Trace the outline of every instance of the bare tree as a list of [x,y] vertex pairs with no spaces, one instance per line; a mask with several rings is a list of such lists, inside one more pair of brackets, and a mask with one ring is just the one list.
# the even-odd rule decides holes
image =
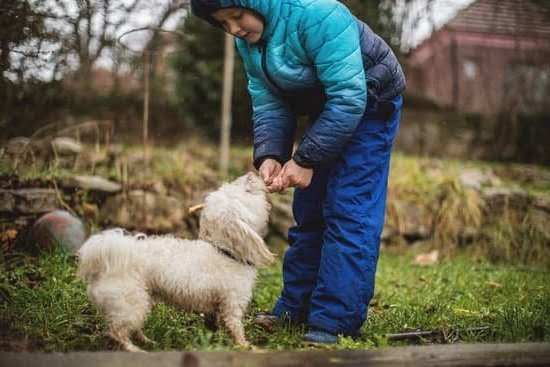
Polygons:
[[[51,79],[57,79],[64,73],[70,70],[75,72],[75,76],[86,85],[90,80],[90,73],[100,58],[109,54],[115,55],[116,38],[120,33],[133,27],[143,26],[143,23],[152,28],[161,28],[175,14],[188,6],[188,0],[7,0],[14,3],[27,4],[30,9],[26,12],[43,24],[43,31],[39,34],[30,34],[26,37],[25,42],[20,42],[20,48],[14,51],[24,55],[37,49],[36,44],[44,41],[45,35],[56,35],[48,38],[48,49],[42,52],[46,57],[42,56],[43,61],[50,61],[44,68],[50,68]],[[20,58],[18,63],[24,63],[28,60]],[[4,51],[1,58],[8,57]],[[4,6],[2,1],[1,11]]]
[[[0,76],[6,76],[11,75],[18,79],[22,79],[28,66],[34,63],[38,63],[44,61],[41,57],[44,50],[44,46],[49,42],[55,42],[58,36],[54,33],[45,29],[44,18],[41,14],[37,13],[34,8],[34,3],[40,4],[47,0],[35,0],[33,4],[30,0],[5,0],[0,3]],[[33,43],[28,41],[33,39]]]

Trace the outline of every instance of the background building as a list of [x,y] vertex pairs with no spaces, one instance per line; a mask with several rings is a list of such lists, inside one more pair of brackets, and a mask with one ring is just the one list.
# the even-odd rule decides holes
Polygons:
[[408,91],[431,100],[442,106],[450,106],[459,110],[488,114],[494,114],[509,110],[515,113],[539,113],[548,109],[550,93],[550,1],[509,0],[477,0],[460,12],[455,17],[426,40],[411,51],[406,63]]

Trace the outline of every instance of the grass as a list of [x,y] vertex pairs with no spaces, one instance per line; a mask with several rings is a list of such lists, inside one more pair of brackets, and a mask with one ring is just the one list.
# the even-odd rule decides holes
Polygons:
[[[403,215],[392,202],[396,200],[412,202],[426,208],[432,219],[433,233],[430,242],[444,254],[440,263],[425,268],[409,265],[416,249],[401,245],[384,247],[378,268],[376,292],[369,309],[369,317],[358,339],[342,338],[336,349],[362,349],[414,343],[550,341],[550,273],[547,266],[550,260],[550,232],[537,226],[530,212],[506,212],[487,220],[482,201],[474,191],[465,189],[456,179],[462,168],[476,168],[496,172],[506,186],[520,187],[532,193],[550,194],[548,168],[410,157],[395,153],[392,160],[387,221],[399,223]],[[51,352],[110,349],[114,347],[104,335],[105,326],[99,314],[88,303],[84,284],[75,278],[75,260],[60,252],[34,258],[15,253],[0,253],[0,350],[37,350]],[[22,180],[44,179],[56,181],[70,174],[95,174],[116,180],[130,187],[151,187],[160,182],[170,192],[185,195],[217,187],[221,178],[216,168],[217,154],[213,146],[196,139],[187,139],[184,145],[171,149],[155,147],[150,163],[146,167],[140,147],[125,146],[114,164],[82,164],[77,167],[21,165],[17,173]],[[234,345],[224,330],[210,330],[200,316],[181,313],[162,303],[149,317],[144,332],[158,344],[145,347],[151,350],[189,349],[198,350],[232,350]],[[268,333],[252,323],[254,315],[271,309],[282,287],[281,262],[262,270],[250,309],[246,317],[246,335],[259,350],[300,350],[304,326],[286,325]],[[250,147],[233,147],[228,179],[252,169]],[[415,330],[438,331],[434,336],[415,341],[393,342],[387,335]],[[12,173],[4,152],[0,150],[0,173]],[[467,228],[478,229],[465,245],[459,238]],[[273,248],[283,248],[280,238],[273,237]],[[87,203],[90,198],[82,191],[81,203]],[[488,328],[483,332],[467,331],[479,327]]]
[[533,267],[523,268],[508,266],[496,266],[483,262],[474,262],[464,256],[459,256],[450,261],[430,267],[417,267],[409,265],[409,256],[387,254],[382,259],[378,274],[378,291],[371,309],[371,318],[365,330],[366,335],[382,335],[388,332],[398,332],[413,329],[431,330],[436,328],[455,329],[465,329],[477,327],[489,327],[490,335],[465,335],[467,341],[484,341],[507,342],[535,341],[535,331],[541,328],[546,331],[546,341],[550,340],[549,332],[550,322],[547,317],[550,310],[550,294],[545,284],[550,278],[550,274],[547,269]]
[[471,245],[475,246],[475,251],[469,252],[477,257],[494,262],[513,264],[529,264],[550,265],[550,232],[540,221],[542,216],[535,215],[535,208],[530,204],[523,203],[524,208],[507,207],[501,212],[491,210],[477,191],[466,188],[458,178],[462,170],[475,168],[492,175],[496,172],[500,177],[495,179],[494,186],[522,190],[533,195],[550,195],[550,188],[548,179],[550,172],[547,168],[534,166],[471,161],[467,162],[451,159],[420,158],[396,153],[392,157],[389,182],[386,222],[399,227],[405,215],[397,204],[402,201],[413,203],[420,209],[426,209],[416,215],[428,215],[432,234],[430,240],[434,246],[444,250],[445,256],[451,257],[457,248]]
[[[358,339],[342,338],[336,349],[364,349],[411,343],[389,341],[386,334],[417,330],[440,330],[445,337],[423,339],[415,343],[466,342],[501,342],[550,341],[550,295],[547,285],[550,280],[550,271],[535,267],[496,266],[462,257],[429,267],[417,267],[409,264],[413,255],[410,250],[384,249],[381,256],[377,276],[377,290],[369,311],[369,318]],[[75,278],[75,261],[62,251],[32,259],[22,255],[3,260],[0,278],[0,350],[35,350],[51,352],[110,349],[114,347],[104,335],[105,325],[96,311],[88,303],[84,284]],[[232,350],[235,346],[223,329],[209,330],[200,316],[181,313],[162,303],[148,318],[143,331],[158,344],[145,347],[149,350],[189,349],[194,350]],[[299,341],[305,327],[286,325],[268,333],[252,323],[253,316],[272,307],[282,287],[281,266],[279,262],[272,267],[261,270],[258,283],[249,312],[246,317],[246,335],[255,347],[262,350],[295,350],[304,348]],[[487,332],[477,333],[464,331],[476,327],[488,327]]]

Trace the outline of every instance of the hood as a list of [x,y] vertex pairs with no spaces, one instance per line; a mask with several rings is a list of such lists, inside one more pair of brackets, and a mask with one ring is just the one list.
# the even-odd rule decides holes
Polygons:
[[264,31],[262,35],[262,39],[269,39],[270,35],[272,34],[280,15],[281,7],[283,1],[279,0],[191,0],[191,10],[193,14],[203,19],[216,26],[221,28],[221,25],[210,15],[215,11],[220,9],[233,7],[249,9],[260,15],[264,23]]

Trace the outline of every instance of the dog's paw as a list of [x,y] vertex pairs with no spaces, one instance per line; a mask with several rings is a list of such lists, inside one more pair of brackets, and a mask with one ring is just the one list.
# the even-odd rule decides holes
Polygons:
[[251,346],[249,342],[245,341],[244,342],[240,342],[236,344],[236,349],[246,351],[244,350],[249,350],[254,346]]
[[125,345],[124,344],[123,349],[129,352],[147,353],[149,353],[148,352],[134,345]]
[[136,334],[137,339],[141,342],[145,344],[151,344],[156,345],[157,343],[153,340],[149,339],[142,331],[138,331]]

